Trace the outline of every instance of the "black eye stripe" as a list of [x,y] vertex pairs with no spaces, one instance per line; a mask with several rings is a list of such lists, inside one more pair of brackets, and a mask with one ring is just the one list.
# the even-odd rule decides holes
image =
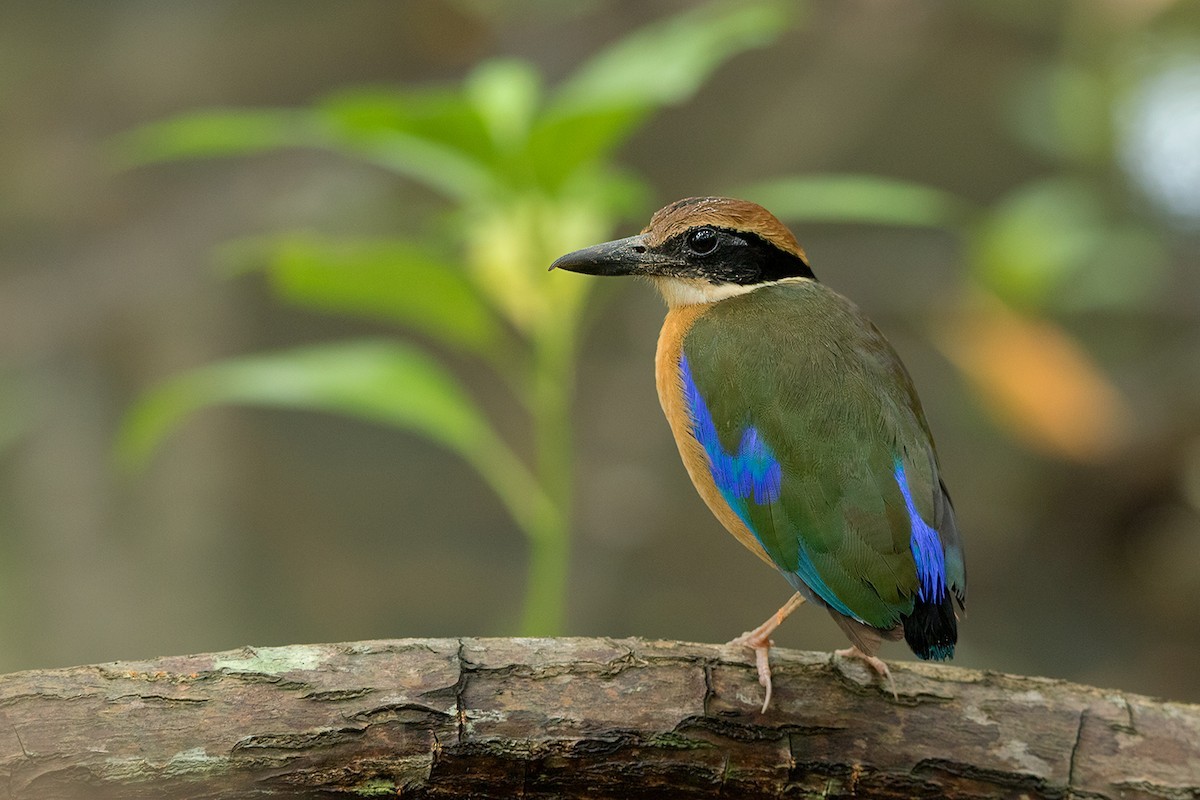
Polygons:
[[655,248],[680,260],[675,274],[684,277],[694,277],[706,279],[715,284],[724,283],[750,285],[793,277],[816,279],[808,264],[796,254],[781,249],[755,233],[705,225],[677,234]]

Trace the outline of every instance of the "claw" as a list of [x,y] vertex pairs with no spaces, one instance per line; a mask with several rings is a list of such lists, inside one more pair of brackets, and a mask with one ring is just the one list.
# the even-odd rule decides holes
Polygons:
[[853,658],[863,661],[869,668],[886,681],[888,688],[893,695],[894,699],[898,700],[898,694],[889,668],[883,660],[875,656],[868,655],[855,646],[848,648],[834,651],[834,655],[846,658]]

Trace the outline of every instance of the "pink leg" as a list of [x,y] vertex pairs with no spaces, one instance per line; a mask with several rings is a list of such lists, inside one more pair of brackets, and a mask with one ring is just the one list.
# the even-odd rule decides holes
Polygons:
[[776,612],[760,626],[737,637],[727,644],[747,647],[754,650],[757,670],[760,684],[766,689],[762,712],[766,712],[772,696],[772,684],[769,657],[770,648],[773,643],[770,636],[789,615],[805,602],[803,596],[797,592]]
[[860,650],[856,645],[849,648],[835,651],[835,655],[847,658],[854,658],[863,661],[868,667],[885,680],[895,699],[898,699],[898,694],[888,666],[880,658],[868,655]]

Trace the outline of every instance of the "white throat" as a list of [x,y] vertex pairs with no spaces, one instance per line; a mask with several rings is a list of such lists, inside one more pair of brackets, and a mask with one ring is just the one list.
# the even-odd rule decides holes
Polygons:
[[714,284],[704,279],[699,279],[657,276],[648,277],[654,284],[670,308],[682,306],[712,303],[748,293],[762,287],[773,285],[781,281],[774,281],[748,285],[729,283]]

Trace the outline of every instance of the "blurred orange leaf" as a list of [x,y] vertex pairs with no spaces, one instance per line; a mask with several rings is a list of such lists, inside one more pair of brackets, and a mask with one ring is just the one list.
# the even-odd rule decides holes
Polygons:
[[1132,414],[1118,389],[1068,333],[1052,322],[1021,315],[984,290],[976,290],[976,296],[964,304],[967,313],[944,322],[934,334],[935,345],[968,377],[989,412],[1021,440],[1036,450],[1061,458],[1083,462],[1099,461],[1112,454],[1127,438]]

